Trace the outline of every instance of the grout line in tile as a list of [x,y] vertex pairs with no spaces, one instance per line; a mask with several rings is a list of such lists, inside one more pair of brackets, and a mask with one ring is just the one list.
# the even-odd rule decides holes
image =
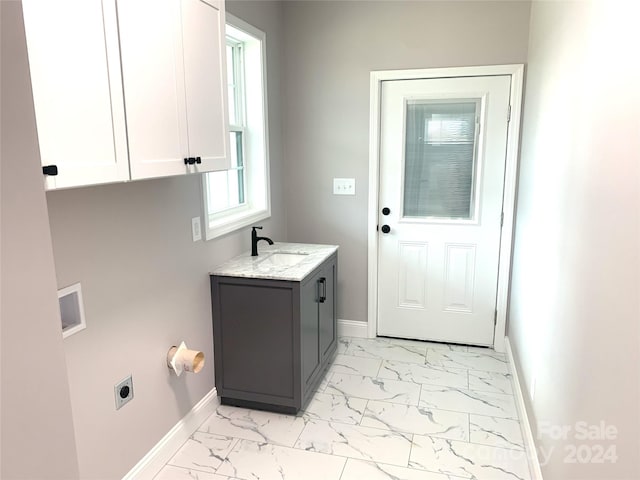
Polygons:
[[488,444],[489,443],[469,442],[465,442],[472,445],[476,445],[482,447],[498,448],[500,449],[507,450],[515,452],[525,453],[526,455],[526,451],[524,447],[520,448],[507,447],[503,446]]
[[385,360],[381,359],[380,362],[377,372],[374,378],[378,378],[383,365],[384,365]]
[[158,472],[156,472],[152,478],[152,480],[156,480],[160,474],[164,469],[165,468],[170,464],[167,463],[163,465]]
[[[228,456],[238,444],[239,443],[241,439],[233,437],[230,438],[235,438],[235,440],[231,447],[227,453],[224,458],[226,460]],[[217,469],[216,470],[217,472]]]
[[[175,468],[176,468],[187,471],[193,470],[197,472],[211,474],[211,472],[209,471],[201,470],[197,468],[189,467],[185,467],[168,463],[163,466],[163,469],[168,466]],[[152,478],[155,479],[159,476],[160,472],[161,473],[162,469]]]
[[[374,459],[368,458],[370,459],[352,457],[344,455],[333,453],[327,453],[293,447],[277,444],[268,443],[267,445],[273,446],[281,448],[307,452],[314,454],[322,455],[326,455],[334,457],[343,458],[346,460],[350,459],[363,461],[377,463]],[[263,443],[252,440],[248,440],[244,439],[245,442],[249,442],[260,445],[264,445]],[[395,466],[398,467],[402,467],[402,465],[387,463],[385,465]],[[219,476],[221,474],[215,473]],[[212,473],[210,472],[203,472],[206,473]],[[401,435],[407,435],[406,433]]]
[[[367,429],[375,430],[389,434],[390,433],[394,433],[400,435],[404,437],[416,435],[411,432],[406,432],[398,430],[390,430],[382,428],[376,427],[365,426],[360,424],[349,424],[321,419],[309,419],[315,422],[321,422],[329,424],[336,424],[345,425],[351,427],[359,427]],[[303,432],[301,433],[296,441],[296,444],[299,439]],[[293,448],[300,449],[295,447],[289,447]],[[351,456],[346,458],[352,458]],[[439,436],[435,438],[440,438]],[[278,445],[277,443],[273,445]],[[279,446],[284,446],[283,444]]]
[[[437,410],[452,412],[463,413],[470,415],[481,415],[476,413],[462,410],[453,410],[445,408],[439,407],[434,407],[423,405],[426,408],[431,408]],[[492,415],[488,415],[484,414],[483,416],[502,419],[511,420],[515,420],[520,421],[519,416],[513,417],[503,417]],[[427,384],[422,384],[420,398],[422,398],[422,387],[427,386],[434,386]],[[421,406],[421,401],[420,399],[417,406]],[[490,392],[476,392],[479,393],[492,393]],[[392,403],[391,401],[387,403]],[[385,400],[380,400],[383,401]],[[516,414],[517,416],[517,411]]]
[[458,442],[465,443],[482,447],[486,447],[495,448],[499,449],[512,451],[520,453],[524,452],[525,454],[527,453],[525,449],[510,448],[502,446],[491,445],[475,442],[470,441],[466,442],[462,440],[448,439],[428,434],[412,434],[415,436],[429,437],[436,440],[442,440],[446,442]]
[[[416,406],[426,408],[431,408],[435,410],[444,411],[442,412],[464,413],[470,415],[477,415],[476,413],[460,410],[454,410],[443,408],[435,408],[424,405],[417,404],[419,405]],[[492,416],[492,418],[495,418],[507,420],[518,420],[517,418],[511,417],[502,417]],[[407,405],[405,404],[399,404],[402,405]],[[486,416],[490,416],[488,415],[483,415]]]
[[521,424],[519,418],[513,418],[497,417],[493,415],[482,414],[474,413],[470,413],[470,415],[483,417],[496,419],[503,420],[510,420],[518,422],[518,424]]
[[338,478],[338,480],[342,479],[343,473],[344,475],[344,471],[346,468],[346,463],[348,462],[348,458],[347,458],[344,463],[343,467],[340,474]]
[[308,421],[312,420],[314,419],[309,419],[302,417],[300,417],[304,423],[304,425],[299,434],[296,438],[296,440],[292,443],[291,448],[295,448],[295,446],[298,442],[304,431],[306,430]]
[[[211,470],[204,470],[200,468],[191,466],[189,467],[185,467],[178,465],[168,463],[164,465],[166,466],[170,466],[176,468],[180,468],[186,470],[193,470],[202,473],[212,474]],[[214,470],[213,474],[214,473],[215,474],[219,467],[212,470]]]
[[365,415],[369,406],[369,402],[372,400],[367,399],[366,402],[364,409],[363,414],[360,420],[359,426],[362,426],[363,420],[364,422]]
[[338,372],[333,372],[333,374],[346,375],[360,377],[364,377],[376,379],[383,381],[395,381],[405,383],[416,384],[416,382],[411,381],[394,379],[386,378],[380,378],[376,376],[374,376],[359,374],[346,373]]
[[[450,371],[448,370],[455,371],[467,371],[470,369],[463,367],[447,367],[429,364],[428,362],[423,364],[414,362],[409,362],[400,360],[386,359],[380,359],[384,362],[390,362],[408,365],[423,367],[425,366],[436,370],[440,369]],[[478,371],[482,372],[482,370],[473,370]],[[495,371],[490,373],[496,373]]]
[[410,461],[412,453],[413,446],[414,444],[414,440],[415,434],[412,434],[411,438],[409,454],[407,461],[406,467],[409,468]]

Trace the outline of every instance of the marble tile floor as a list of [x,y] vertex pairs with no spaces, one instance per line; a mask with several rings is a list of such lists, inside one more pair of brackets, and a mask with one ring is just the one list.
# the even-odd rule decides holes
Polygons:
[[342,337],[336,356],[314,396],[305,409],[295,416],[219,405],[214,413],[206,420],[157,475],[154,480],[310,480],[531,480],[511,384],[511,377],[505,356],[488,349],[386,338],[368,339]]

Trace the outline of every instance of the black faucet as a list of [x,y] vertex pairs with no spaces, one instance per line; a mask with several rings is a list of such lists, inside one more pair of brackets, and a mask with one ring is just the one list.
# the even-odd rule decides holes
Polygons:
[[252,229],[251,237],[252,251],[251,255],[254,256],[258,256],[258,252],[257,247],[258,242],[262,240],[267,241],[272,246],[274,242],[269,238],[265,237],[258,237],[257,234],[256,229],[260,229],[260,230],[264,227],[260,226],[253,226]]

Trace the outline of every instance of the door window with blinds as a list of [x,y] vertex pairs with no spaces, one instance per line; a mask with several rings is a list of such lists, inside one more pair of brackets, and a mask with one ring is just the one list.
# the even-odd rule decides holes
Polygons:
[[406,101],[403,216],[406,220],[461,221],[467,222],[476,220],[479,166],[477,141],[479,128],[480,106],[480,99],[457,99],[455,100],[410,100]]

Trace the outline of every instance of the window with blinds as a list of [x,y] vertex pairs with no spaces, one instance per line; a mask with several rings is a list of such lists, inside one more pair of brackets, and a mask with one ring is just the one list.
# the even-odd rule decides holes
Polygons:
[[407,103],[406,118],[405,158],[403,217],[432,217],[448,219],[468,220],[473,218],[475,209],[474,202],[477,165],[476,145],[479,109],[479,100],[459,100],[443,102],[417,101],[413,100]]

